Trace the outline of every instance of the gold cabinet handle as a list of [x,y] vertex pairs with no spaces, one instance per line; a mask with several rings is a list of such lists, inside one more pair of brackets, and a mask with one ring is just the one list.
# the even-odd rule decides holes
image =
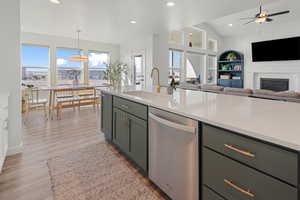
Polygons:
[[250,197],[254,198],[255,196],[254,194],[249,191],[251,190],[245,190],[232,183],[232,182],[226,179],[224,179],[224,183],[236,190]]
[[225,147],[229,149],[239,153],[246,156],[253,158],[255,158],[255,154],[253,154],[253,153],[241,150],[231,145],[225,144],[224,145]]

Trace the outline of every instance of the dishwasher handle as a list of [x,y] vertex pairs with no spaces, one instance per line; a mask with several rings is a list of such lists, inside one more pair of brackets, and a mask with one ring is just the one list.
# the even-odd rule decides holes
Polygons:
[[175,129],[183,131],[191,134],[195,134],[196,130],[196,128],[192,126],[188,126],[176,123],[163,118],[159,117],[158,116],[151,113],[149,113],[149,117],[154,120],[169,127],[175,128]]

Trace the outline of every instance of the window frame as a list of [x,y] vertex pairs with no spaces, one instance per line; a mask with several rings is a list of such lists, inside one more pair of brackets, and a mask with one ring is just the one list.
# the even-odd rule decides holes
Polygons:
[[[58,71],[60,68],[69,69],[79,69],[76,67],[70,67],[72,66],[64,67],[60,67],[57,63],[58,58],[57,53],[57,52],[59,49],[66,50],[74,51],[78,51],[81,53],[78,55],[84,55],[84,49],[80,49],[67,47],[63,47],[57,46],[59,47],[55,47],[55,70],[53,74],[55,77],[55,84],[56,86],[70,84],[68,83],[60,83],[60,81],[58,77]],[[80,68],[81,74],[79,81],[79,84],[84,84],[85,82],[85,64],[83,63],[82,62]]]
[[[169,62],[170,60],[170,52],[172,52],[172,56],[171,61],[173,63],[169,63],[168,72],[169,75],[170,71],[171,71],[173,75],[174,72],[174,68],[179,69],[179,80],[176,80],[176,77],[175,80],[175,81],[179,82],[181,81],[182,71],[183,65],[184,55],[184,51],[178,49],[174,49],[170,48],[169,51]],[[173,53],[174,51],[179,52],[180,52],[181,55],[180,60],[180,66],[178,66],[174,67],[174,53]],[[170,78],[168,74],[168,81],[170,84],[171,79]]]
[[[89,77],[90,68],[91,69],[97,70],[101,70],[105,71],[106,70],[100,67],[90,67],[89,62],[89,60],[87,64],[86,75],[87,79],[86,81],[89,85],[92,82],[97,84],[98,83],[107,83],[107,80],[93,80],[91,81]],[[111,56],[109,51],[93,50],[88,50],[87,53],[88,58],[89,58],[90,53],[107,54],[108,59],[107,64],[107,66],[108,68],[111,63]]]
[[[22,72],[24,68],[43,69],[47,69],[47,85],[45,86],[50,86],[51,84],[52,73],[51,72],[51,49],[50,45],[45,45],[30,43],[21,43],[20,48],[21,46],[21,61],[20,65],[21,73],[21,80],[22,84],[25,80],[23,80],[23,74]],[[27,46],[41,48],[47,48],[48,50],[48,66],[37,66],[23,65],[22,60],[23,57],[22,52],[23,54],[22,48],[23,46]]]

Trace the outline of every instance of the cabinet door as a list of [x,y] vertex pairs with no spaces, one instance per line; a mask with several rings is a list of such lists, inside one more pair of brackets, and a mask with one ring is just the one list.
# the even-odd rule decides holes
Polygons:
[[232,86],[231,83],[231,79],[218,79],[218,85],[226,87],[231,87]]
[[232,87],[237,88],[243,88],[243,84],[242,80],[232,80]]
[[130,131],[130,145],[129,149],[130,153],[130,157],[134,160],[136,164],[146,172],[147,172],[148,164],[147,160],[148,160],[147,152],[148,146],[148,142],[147,137],[148,139],[148,133],[147,122],[144,120],[135,117],[131,115],[129,115],[130,127],[129,125]]
[[112,120],[113,122],[112,113],[112,95],[106,94],[102,94],[101,99],[101,129],[102,131],[105,135],[106,140],[111,141],[112,141]]
[[116,108],[114,108],[114,116],[113,141],[123,152],[129,154],[129,121],[128,114],[127,114],[123,111],[120,110]]

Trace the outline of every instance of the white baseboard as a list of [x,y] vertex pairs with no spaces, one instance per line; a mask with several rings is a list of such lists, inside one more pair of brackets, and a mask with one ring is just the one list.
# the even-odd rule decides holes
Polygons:
[[7,152],[7,156],[9,156],[17,154],[22,152],[23,150],[23,143],[22,143],[18,145],[13,147],[9,147]]
[[1,157],[3,158],[0,158],[0,174],[1,174],[4,163],[5,159],[5,157]]

